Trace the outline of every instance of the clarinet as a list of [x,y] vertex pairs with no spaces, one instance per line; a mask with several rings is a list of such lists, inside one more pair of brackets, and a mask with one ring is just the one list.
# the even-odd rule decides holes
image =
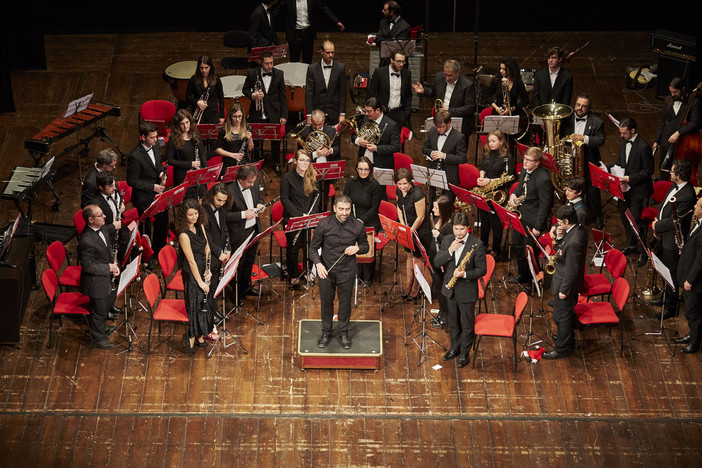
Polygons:
[[[200,313],[208,313],[209,311],[208,299],[209,293],[205,293],[200,308]],[[208,251],[206,257],[206,264],[204,274],[206,277],[208,273],[212,274],[210,270],[211,264],[211,253],[212,252]],[[208,287],[210,284],[210,280],[204,280],[205,283]],[[204,275],[203,278],[204,279]]]
[[[225,239],[223,248],[222,253],[226,254],[230,252],[231,251],[230,240],[229,236],[228,229],[225,224],[224,230],[225,228]],[[220,273],[220,278],[223,276],[225,267],[226,266],[224,262],[221,262]]]
[[677,208],[676,197],[671,197],[669,201],[671,205],[674,229],[675,243],[677,247],[680,255],[684,246],[684,237],[682,233],[681,226],[680,217]]
[[[113,263],[118,263],[119,238],[120,234],[120,230],[116,230],[114,236],[112,247],[112,255]],[[121,205],[122,205],[121,200],[123,200],[124,192],[120,190],[120,200],[116,206],[117,210],[117,214],[115,220],[121,220],[122,216]],[[112,291],[115,291],[116,287],[115,283],[116,277],[113,273],[111,278],[112,286]]]
[[201,156],[199,150],[199,140],[197,137],[193,138],[194,151],[194,155],[195,159],[196,160],[200,162],[200,169],[201,169],[207,166],[206,165]]
[[168,163],[166,160],[162,171],[159,175],[160,181],[162,186],[166,187],[167,177],[167,173]]
[[[313,210],[316,203],[320,195],[320,192],[318,192],[309,210],[304,216],[309,216]],[[292,245],[296,244],[299,238],[299,237],[303,230],[301,228],[297,233],[293,241]]]
[[[435,249],[436,247],[436,252],[438,253],[440,249],[439,241],[438,240],[438,236],[436,237],[432,236],[434,239]],[[432,229],[437,229],[435,223],[435,221],[433,213],[430,213],[430,219],[432,227]]]

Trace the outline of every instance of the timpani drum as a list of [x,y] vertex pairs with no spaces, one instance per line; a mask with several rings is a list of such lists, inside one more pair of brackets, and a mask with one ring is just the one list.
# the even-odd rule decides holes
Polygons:
[[186,91],[188,82],[193,75],[194,75],[197,68],[197,61],[183,61],[171,64],[163,71],[163,80],[170,84],[171,91],[176,99],[181,102],[186,102]]
[[248,115],[251,100],[243,95],[243,85],[245,80],[245,76],[235,75],[228,75],[220,78],[222,83],[225,102],[225,106],[227,111],[233,103],[239,103],[242,107],[244,115]]
[[291,62],[279,64],[274,67],[284,72],[284,77],[286,88],[286,93],[288,108],[288,112],[302,112],[305,108],[306,76],[309,65],[304,63]]

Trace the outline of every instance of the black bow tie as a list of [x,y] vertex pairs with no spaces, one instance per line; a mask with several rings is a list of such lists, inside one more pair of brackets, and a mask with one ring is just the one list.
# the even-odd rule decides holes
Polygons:
[[458,240],[459,244],[463,245],[465,242],[464,240],[459,240],[459,242]]
[[389,24],[395,24],[395,21],[393,20],[389,20]]
[[582,122],[586,121],[587,118],[585,117],[581,118],[576,118],[577,123],[578,122]]
[[396,77],[400,77],[400,74],[398,73],[391,73],[391,75]]
[[632,140],[628,140],[627,142],[626,140],[626,144],[632,144],[633,146],[633,142]]
[[326,69],[331,69],[332,67],[332,65],[324,65],[323,68]]
[[262,73],[263,78],[264,77],[268,76],[272,76],[272,72],[267,72],[269,73]]

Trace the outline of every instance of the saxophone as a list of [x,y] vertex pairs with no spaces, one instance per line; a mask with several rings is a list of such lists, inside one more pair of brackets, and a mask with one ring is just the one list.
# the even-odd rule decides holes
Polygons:
[[469,191],[483,197],[487,200],[492,200],[496,203],[502,205],[507,198],[505,190],[498,190],[498,188],[513,180],[514,176],[505,171],[500,177],[492,180],[486,185],[482,187],[477,187]]
[[[473,253],[477,246],[476,243],[467,254],[463,258],[458,267],[459,270],[464,270]],[[454,287],[459,277],[453,276],[446,285],[445,287],[450,290]]]
[[521,213],[518,208],[525,200],[527,196],[527,189],[528,187],[525,180],[524,185],[524,191],[523,195],[516,197],[514,201],[514,207],[508,204],[506,207],[507,211],[509,211],[517,214],[518,218],[522,219],[521,218]]
[[511,110],[510,96],[510,92],[507,78],[503,77],[501,81],[502,87],[503,106],[508,112],[509,117],[512,115]]

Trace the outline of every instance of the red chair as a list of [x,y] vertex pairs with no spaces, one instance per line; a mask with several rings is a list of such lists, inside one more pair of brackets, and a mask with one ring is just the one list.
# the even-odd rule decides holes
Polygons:
[[[48,346],[51,347],[52,326],[54,320],[58,315],[61,327],[63,323],[62,321],[64,315],[82,316],[89,330],[88,317],[90,312],[89,297],[78,292],[71,292],[57,293],[59,281],[57,276],[53,269],[48,269],[43,272],[41,280],[43,288],[48,299],[52,314],[50,318],[49,342]],[[92,347],[92,335],[89,334]]]
[[482,313],[481,312],[481,305],[484,301],[486,310],[485,312],[488,312],[488,307],[486,297],[486,292],[489,287],[490,283],[495,267],[496,262],[494,258],[491,254],[487,254],[486,257],[487,270],[485,275],[481,279],[481,281],[478,281],[478,314]]
[[82,233],[86,225],[86,223],[83,217],[82,210],[78,210],[74,215],[73,220],[74,226],[77,234],[79,237]]
[[130,208],[130,209],[124,212],[123,217],[124,225],[128,225],[135,221],[139,219],[138,211],[137,208]]
[[626,256],[620,251],[616,249],[610,249],[605,256],[604,261],[604,265],[611,276],[611,281],[602,273],[600,268],[600,273],[586,274],[584,278],[584,285],[583,290],[579,295],[589,298],[593,296],[602,296],[611,294],[614,283],[619,278],[623,277],[626,270],[627,262]]
[[132,188],[128,185],[126,181],[122,180],[124,181],[118,181],[118,186],[120,193],[123,193],[124,203],[126,204],[130,202],[131,201],[132,193]]
[[580,347],[581,360],[583,357],[583,347],[587,331],[589,327],[601,325],[608,325],[611,334],[611,327],[618,324],[620,331],[620,357],[623,357],[623,330],[621,323],[620,316],[627,302],[630,291],[630,286],[626,279],[622,278],[617,278],[612,289],[612,294],[619,313],[617,313],[609,302],[591,302],[576,304],[575,308],[575,312],[578,322],[585,327]]
[[168,127],[176,111],[175,105],[172,102],[164,100],[151,100],[143,103],[140,109],[140,121],[146,121],[153,122],[157,127],[159,137],[162,137],[167,140],[168,136]]
[[[479,121],[480,127],[484,127],[484,120],[486,116],[491,115],[492,115],[493,108],[491,107],[487,107],[481,111],[479,117]],[[487,134],[480,134],[480,140],[483,147],[487,144]]]
[[[378,277],[382,279],[382,267],[383,251],[385,247],[391,240],[382,232],[379,232],[377,237],[382,241],[376,245],[376,258],[379,258]],[[381,200],[379,208],[379,214],[384,216],[389,219],[394,221],[398,221],[397,210],[395,205],[385,200]],[[397,243],[395,243],[396,249],[397,254]]]
[[422,34],[423,34],[423,25],[421,25],[411,28],[410,33],[410,39],[420,39]]
[[[668,191],[673,184],[673,182],[660,180],[653,184],[654,191],[652,198],[655,203],[660,204],[664,202]],[[643,208],[641,218],[650,228],[651,223],[657,216],[659,212],[658,208],[649,207]]]
[[459,165],[459,183],[460,187],[467,189],[471,189],[477,186],[477,180],[479,177],[480,171],[475,165],[464,163]]
[[82,270],[80,266],[67,264],[62,274],[58,274],[65,260],[67,262],[67,255],[64,244],[59,241],[55,241],[47,247],[46,255],[48,263],[57,276],[58,278],[59,285],[70,287],[79,287],[80,283],[81,272]]
[[397,186],[395,185],[387,185],[386,187],[385,185],[386,196],[388,200],[397,200],[397,194],[396,196]]
[[[274,238],[279,247],[281,267],[285,262],[283,259],[283,249],[288,247],[287,240],[284,231],[284,226],[283,229],[274,230],[271,237],[269,247],[269,263],[272,263],[273,238]],[[283,218],[283,206],[281,201],[278,201],[273,204],[271,211],[271,223],[274,224]],[[284,279],[283,275],[280,276],[281,280]]]
[[517,368],[517,337],[516,328],[519,323],[524,309],[528,301],[528,297],[526,292],[521,292],[517,297],[512,315],[500,314],[480,314],[475,317],[475,322],[474,331],[477,337],[475,344],[473,364],[474,369],[478,349],[483,336],[511,338],[513,343],[514,357],[514,371],[516,374]]
[[221,163],[222,163],[223,157],[219,155],[218,155],[208,158],[207,163],[208,167],[216,166],[217,165]]
[[158,253],[158,259],[161,270],[161,275],[163,282],[162,294],[164,297],[168,290],[175,291],[177,297],[179,291],[183,293],[184,289],[182,274],[180,270],[175,271],[175,272],[170,280],[168,280],[176,266],[177,258],[177,254],[174,247],[167,243]]
[[154,306],[159,293],[160,285],[159,279],[153,274],[149,274],[145,279],[143,283],[143,288],[149,307],[151,316],[148,339],[147,352],[150,355],[150,349],[152,330],[154,321],[158,321],[159,325],[159,335],[161,331],[161,322],[166,321],[170,321],[183,323],[186,332],[187,334],[189,321],[185,305],[185,301],[181,299],[170,299],[162,298],[154,310]]
[[174,186],[174,169],[172,165],[168,165],[166,169],[166,181],[165,188],[169,188]]
[[411,164],[414,164],[414,160],[409,155],[397,152],[398,153],[394,153],[394,171],[397,171],[398,169],[403,167],[411,170]]

